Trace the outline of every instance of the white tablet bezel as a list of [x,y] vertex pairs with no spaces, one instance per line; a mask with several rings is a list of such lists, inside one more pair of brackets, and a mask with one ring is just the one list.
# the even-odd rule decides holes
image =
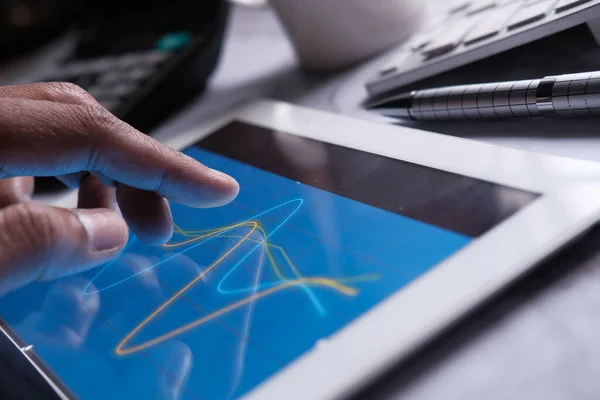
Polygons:
[[242,106],[182,134],[157,138],[176,148],[183,149],[228,123],[234,121],[245,122],[291,134],[365,151],[542,194],[540,198],[472,243],[329,338],[324,346],[315,347],[249,393],[247,399],[280,399],[309,399],[336,398],[354,391],[480,303],[526,272],[537,263],[592,226],[600,216],[600,189],[600,167],[595,163],[535,154],[427,132],[358,120],[269,100],[259,100]]
[[435,267],[429,272],[367,312],[326,340],[324,346],[315,347],[246,395],[248,399],[308,399],[337,398],[356,390],[487,298],[495,293],[594,224],[600,216],[600,187],[600,168],[596,163],[535,154],[417,130],[359,120],[269,100],[259,100],[241,106],[184,133],[158,135],[156,138],[178,149],[184,149],[232,121],[245,122],[287,133],[331,143],[542,194],[540,198]]

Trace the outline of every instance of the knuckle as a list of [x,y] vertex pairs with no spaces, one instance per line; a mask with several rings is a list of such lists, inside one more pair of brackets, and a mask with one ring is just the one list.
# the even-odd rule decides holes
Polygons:
[[150,143],[150,147],[152,148],[153,152],[165,158],[173,157],[177,157],[177,153],[174,149],[159,142],[154,140],[153,139]]
[[[115,146],[115,141],[125,136],[132,128],[105,109],[99,105],[87,104],[69,107],[65,111],[64,118],[61,124],[69,126],[72,131],[77,135],[77,140],[78,144],[87,155],[86,169],[94,171],[103,169],[107,161],[107,154],[114,155],[114,152],[119,150],[119,146]],[[77,127],[76,131],[73,131],[73,127]],[[113,153],[107,152],[110,149]]]
[[21,248],[34,249],[40,254],[49,255],[60,241],[60,233],[61,227],[48,212],[48,210],[34,203],[21,203],[8,208],[3,213],[6,226],[10,227],[13,243]]
[[24,200],[22,196],[14,191],[4,191],[0,193],[0,208],[6,207],[20,202]]
[[79,86],[75,84],[68,82],[60,82],[55,84],[56,85],[55,89],[59,92],[73,96],[79,98],[89,96],[88,92]]
[[119,122],[117,118],[101,106],[85,106],[83,107],[79,107],[80,111],[80,117],[83,123],[88,126],[101,133],[108,133],[112,132]]
[[50,82],[52,83],[48,83],[48,87],[52,89],[57,92],[70,93],[85,92],[82,88],[75,84],[68,82]]
[[91,97],[84,89],[72,83],[66,82],[53,82],[43,84],[40,89],[46,99],[57,102],[77,104],[83,104],[89,101]]
[[72,107],[69,113],[69,117],[73,119],[73,126],[78,126],[82,128],[81,137],[85,137],[86,146],[91,146],[96,149],[100,149],[111,144],[110,138],[114,138],[115,132],[119,120],[101,106],[87,105]]
[[115,148],[115,140],[121,139],[125,139],[130,142],[135,140],[136,135],[130,135],[136,130],[101,106],[81,106],[78,113],[79,123],[88,131],[90,136],[88,144],[93,146],[98,152],[107,147]]

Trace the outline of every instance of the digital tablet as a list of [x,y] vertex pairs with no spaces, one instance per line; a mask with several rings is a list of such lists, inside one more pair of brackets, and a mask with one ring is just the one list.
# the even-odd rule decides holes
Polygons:
[[600,189],[594,164],[522,152],[426,132],[367,122],[263,99],[243,106],[183,134],[160,138],[210,167],[236,177],[242,189],[233,203],[217,209],[191,209],[173,203],[175,236],[163,247],[151,247],[132,237],[122,255],[102,267],[53,282],[33,284],[0,299],[3,330],[63,398],[102,399],[328,399],[349,396],[493,294],[591,227],[600,217]]

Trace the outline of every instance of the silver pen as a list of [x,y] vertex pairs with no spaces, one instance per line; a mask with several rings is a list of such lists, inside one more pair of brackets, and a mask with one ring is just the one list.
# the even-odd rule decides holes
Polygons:
[[600,117],[600,71],[552,76],[540,79],[453,86],[414,91],[373,100],[365,107],[374,112],[390,117],[403,119],[444,121],[451,120],[488,119],[526,117],[566,118],[581,117]]

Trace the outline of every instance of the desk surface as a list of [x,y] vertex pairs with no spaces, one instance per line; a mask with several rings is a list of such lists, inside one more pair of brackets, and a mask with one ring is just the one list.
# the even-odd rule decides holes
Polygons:
[[[600,253],[595,250],[599,234],[593,233],[573,249],[542,268],[540,276],[525,282],[446,336],[412,363],[403,366],[382,383],[370,397],[393,399],[541,399],[597,399],[600,392],[600,343],[597,333],[600,329]],[[221,63],[206,95],[191,104],[174,118],[156,129],[155,134],[169,136],[190,128],[203,119],[238,103],[260,96],[265,96],[361,118],[382,120],[361,110],[359,105],[366,95],[362,84],[378,64],[379,59],[334,76],[312,77],[299,72],[292,50],[270,11],[234,8]],[[600,161],[600,138],[594,121],[551,122],[547,121],[508,122],[416,126],[442,133],[472,138],[507,146],[559,155]],[[30,58],[11,68],[0,69],[0,84],[8,79],[27,78],[27,74],[37,68]],[[69,42],[65,42],[43,51],[45,61]]]

